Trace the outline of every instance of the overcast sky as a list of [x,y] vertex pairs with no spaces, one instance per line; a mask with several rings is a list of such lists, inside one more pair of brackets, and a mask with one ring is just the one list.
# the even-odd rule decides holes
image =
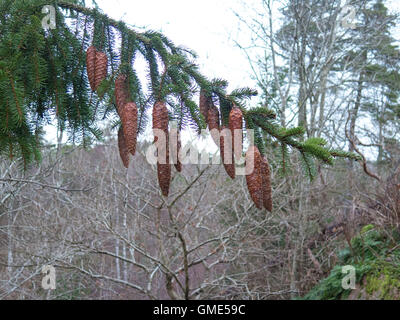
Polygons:
[[[97,0],[98,5],[111,17],[122,20],[132,25],[154,30],[161,31],[177,45],[183,45],[195,51],[199,55],[198,63],[203,74],[210,78],[219,77],[224,78],[231,83],[231,88],[247,86],[254,86],[250,79],[247,61],[240,49],[235,47],[233,39],[238,37],[237,19],[233,12],[242,9],[241,0],[153,0],[138,1],[126,0]],[[247,5],[257,0],[246,0]]]
[[[232,88],[247,86],[255,86],[249,75],[249,67],[246,57],[240,49],[235,46],[234,40],[240,39],[245,41],[251,37],[243,31],[238,29],[238,21],[233,12],[238,12],[245,16],[243,1],[249,7],[259,5],[260,0],[148,0],[141,1],[123,0],[96,0],[106,14],[116,19],[121,19],[129,24],[163,32],[167,36],[176,44],[185,46],[194,50],[199,56],[198,62],[203,73],[209,78],[218,77],[224,78],[230,82]],[[390,0],[390,9],[400,11],[400,0]]]

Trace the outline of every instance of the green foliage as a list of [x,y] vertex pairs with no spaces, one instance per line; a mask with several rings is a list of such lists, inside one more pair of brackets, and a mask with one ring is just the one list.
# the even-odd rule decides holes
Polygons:
[[[301,156],[300,158],[304,172],[312,180],[316,174],[316,160],[319,160],[328,165],[332,165],[334,157],[344,157],[356,160],[360,160],[360,157],[352,153],[333,150],[325,147],[327,143],[323,138],[313,137],[303,141],[303,137],[305,132],[304,128],[300,127],[291,128],[287,129],[280,126],[273,120],[267,120],[267,118],[272,119],[271,112],[273,111],[265,109],[264,113],[259,111],[261,110],[256,108],[256,112],[250,111],[246,115],[250,115],[252,123],[259,127],[275,140],[282,144],[281,164],[284,172],[288,162],[289,154],[287,147],[288,146],[298,150]],[[265,146],[261,148],[265,151]]]
[[349,265],[354,266],[356,270],[356,282],[364,287],[366,294],[383,299],[388,299],[392,298],[393,290],[400,290],[400,273],[399,269],[400,261],[400,250],[397,246],[400,236],[398,232],[394,231],[389,234],[381,230],[376,229],[373,225],[367,225],[361,230],[360,234],[351,240],[351,248],[347,247],[338,253],[339,260],[339,264],[332,269],[329,276],[324,279],[303,298],[309,300],[323,300],[346,299],[352,291],[351,289],[345,290],[342,286],[342,280],[344,276],[342,273],[342,267]]
[[[149,30],[143,33],[137,32],[122,22],[111,19],[96,6],[92,9],[86,8],[84,1],[4,0],[0,5],[0,103],[0,152],[11,157],[22,157],[25,166],[35,159],[39,160],[43,127],[55,117],[60,130],[67,133],[70,141],[87,145],[94,139],[102,139],[102,132],[97,126],[99,120],[108,119],[117,127],[114,91],[114,80],[119,73],[127,75],[130,98],[137,103],[139,110],[139,133],[143,132],[147,122],[148,109],[158,100],[164,100],[168,105],[171,119],[177,119],[179,130],[190,127],[199,132],[207,126],[196,102],[200,87],[220,110],[222,125],[229,126],[229,115],[233,105],[240,107],[244,115],[246,127],[254,130],[256,143],[263,154],[266,149],[265,133],[282,144],[284,168],[287,160],[289,146],[300,151],[306,172],[312,178],[315,174],[315,158],[331,165],[334,154],[325,147],[325,141],[313,139],[302,142],[304,128],[282,128],[274,122],[275,112],[264,107],[247,110],[245,102],[258,93],[250,88],[240,88],[227,93],[228,83],[222,79],[209,80],[200,73],[195,61],[196,55],[188,49],[179,47],[161,33]],[[88,84],[86,69],[86,50],[90,45],[107,54],[109,65],[109,77],[103,81],[97,91],[92,93]],[[49,3],[56,7],[56,29],[44,30],[40,24],[44,16],[40,9]],[[134,63],[140,54],[147,62],[147,86],[140,83]],[[346,157],[350,155],[340,153]]]

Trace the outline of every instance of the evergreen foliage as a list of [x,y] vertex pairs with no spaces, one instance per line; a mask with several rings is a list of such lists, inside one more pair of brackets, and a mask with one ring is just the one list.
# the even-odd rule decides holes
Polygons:
[[[21,158],[25,166],[34,160],[39,160],[43,133],[43,126],[50,123],[55,116],[59,129],[67,133],[71,142],[79,142],[86,146],[95,139],[101,139],[102,133],[98,126],[99,121],[106,119],[114,121],[115,127],[119,127],[119,121],[115,121],[116,111],[114,88],[115,78],[120,74],[127,75],[130,99],[138,105],[138,132],[142,133],[148,121],[148,110],[157,101],[166,101],[171,119],[177,120],[179,131],[189,127],[199,132],[207,126],[195,100],[200,88],[219,107],[223,125],[228,126],[229,114],[234,104],[242,109],[247,128],[255,130],[255,141],[261,153],[265,153],[268,136],[282,145],[282,164],[284,168],[288,152],[288,146],[298,150],[301,154],[305,170],[312,179],[315,173],[315,159],[331,165],[334,157],[358,158],[352,154],[326,148],[324,140],[314,138],[303,141],[304,128],[282,128],[274,121],[275,115],[271,109],[263,107],[248,110],[244,102],[258,93],[250,88],[241,88],[228,93],[226,80],[220,79],[210,80],[200,73],[195,61],[196,55],[190,50],[176,45],[162,34],[154,31],[139,32],[122,22],[111,19],[97,7],[90,9],[86,7],[84,0],[55,1],[43,0],[22,1],[2,0],[0,6],[0,152],[9,156]],[[91,92],[86,71],[86,50],[90,45],[107,54],[109,67],[108,78],[102,82],[96,92]],[[44,5],[53,5],[56,9],[56,29],[43,30],[41,23],[44,15],[41,11]],[[147,87],[140,83],[135,61],[140,54],[147,61]]]
[[349,246],[339,252],[338,256],[340,260],[338,264],[333,268],[328,277],[324,279],[303,298],[306,300],[326,300],[347,299],[353,290],[343,288],[342,281],[345,275],[342,272],[342,266],[354,266],[356,273],[356,283],[362,286],[368,296],[370,295],[380,299],[393,299],[392,294],[400,289],[399,272],[398,266],[400,262],[400,251],[398,247],[399,235],[398,231],[389,232],[380,230],[372,225],[366,225],[359,234],[351,240],[351,247]]

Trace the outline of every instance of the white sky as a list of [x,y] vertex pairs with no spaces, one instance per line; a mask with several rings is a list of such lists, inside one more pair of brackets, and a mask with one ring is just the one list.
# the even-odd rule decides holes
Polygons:
[[[98,4],[106,14],[118,20],[120,19],[134,26],[160,31],[172,40],[176,45],[183,45],[195,51],[199,55],[198,62],[203,74],[210,78],[221,77],[229,81],[231,89],[247,86],[256,87],[255,81],[251,80],[248,61],[242,51],[234,45],[234,40],[242,40],[247,42],[251,34],[246,34],[245,30],[238,31],[238,21],[233,12],[239,12],[245,16],[243,1],[247,7],[259,6],[260,0],[147,0],[142,1],[122,0],[97,0]],[[400,11],[400,0],[390,0],[390,9]]]
[[[228,80],[231,84],[230,89],[247,86],[255,86],[255,82],[251,82],[247,61],[240,49],[235,46],[231,37],[237,36],[237,20],[232,11],[241,9],[241,1],[235,0],[148,0],[141,1],[119,0],[98,0],[97,2],[106,14],[118,20],[120,19],[132,25],[149,29],[160,31],[176,44],[185,46],[195,51],[199,56],[198,63],[203,74],[209,78],[220,77]],[[247,5],[256,0],[247,0]]]

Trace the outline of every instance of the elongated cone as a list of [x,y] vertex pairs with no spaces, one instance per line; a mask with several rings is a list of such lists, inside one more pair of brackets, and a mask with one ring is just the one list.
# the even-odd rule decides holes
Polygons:
[[171,178],[171,166],[169,156],[169,147],[168,149],[169,141],[168,131],[166,137],[166,141],[163,143],[162,139],[156,142],[157,148],[157,168],[158,180],[160,188],[162,192],[163,196],[167,197],[169,193],[170,184]]
[[136,151],[137,138],[138,120],[138,112],[137,105],[133,102],[129,102],[123,107],[121,121],[122,119],[122,124],[124,136],[127,148],[130,153],[134,156]]
[[94,86],[95,90],[93,91],[97,90],[102,81],[107,77],[107,71],[108,59],[106,54],[102,52],[97,52],[96,54],[95,73],[95,84]]
[[86,59],[86,65],[88,78],[90,86],[92,91],[95,91],[95,73],[96,55],[97,51],[95,47],[94,46],[90,46],[87,50]]
[[236,174],[235,167],[234,157],[233,153],[232,142],[231,131],[227,128],[224,125],[221,130],[220,137],[220,151],[221,157],[225,170],[227,173],[231,178],[231,179],[235,179]]
[[229,120],[229,124],[232,135],[233,146],[234,154],[237,159],[241,158],[242,154],[243,146],[243,138],[242,134],[243,128],[243,116],[242,112],[239,107],[234,106],[231,111],[230,113]]
[[171,128],[169,136],[170,142],[170,153],[175,167],[178,172],[182,172],[182,164],[179,157],[179,154],[181,147],[180,133],[177,128]]
[[115,99],[118,113],[121,117],[123,107],[125,106],[128,101],[129,93],[128,94],[128,89],[126,81],[127,77],[123,74],[119,74],[115,81]]
[[122,127],[121,127],[118,132],[118,144],[120,156],[124,166],[127,168],[129,168],[129,161],[130,161],[129,157],[129,153],[128,149],[126,145],[123,131]]
[[211,135],[211,136],[218,147],[220,147],[220,127],[219,116],[219,112],[218,108],[214,105],[211,105],[208,110],[208,125]]
[[209,105],[209,101],[205,94],[205,90],[204,92],[203,88],[200,92],[200,98],[199,105],[200,111],[204,118],[207,124],[208,124],[208,117]]
[[158,179],[160,188],[163,195],[163,196],[168,197],[169,193],[170,184],[171,178],[171,165],[167,164],[157,164]]
[[262,188],[263,204],[264,208],[270,212],[272,212],[272,196],[271,179],[270,168],[268,160],[265,156],[261,158],[261,166],[262,184]]
[[167,146],[165,149],[160,151],[166,153],[166,155],[165,159],[162,159],[157,162],[157,168],[159,185],[162,192],[163,196],[167,197],[169,193],[170,184],[171,178],[171,165],[169,159],[169,150]]
[[262,209],[263,205],[262,179],[261,168],[261,163],[262,161],[260,152],[256,146],[251,146],[248,150],[246,154],[246,180],[249,192],[252,199],[255,205],[258,209]]
[[[168,110],[164,102],[157,101],[154,106],[152,115],[153,117],[153,123],[154,141],[156,145],[158,153],[158,157],[165,158],[165,153],[167,149],[168,143],[168,120],[169,122]],[[163,137],[159,137],[160,134],[163,134]],[[160,153],[164,150],[164,154]]]
[[[159,102],[156,102],[153,108],[153,114],[152,112],[153,118],[153,130],[156,129],[161,130],[165,132],[165,134],[168,134],[168,120],[169,122],[168,110],[164,102],[157,101]],[[157,137],[155,137],[155,142],[157,141]]]
[[158,179],[160,188],[162,192],[163,196],[167,197],[169,193],[170,182],[171,178],[171,167],[169,159],[169,144],[168,121],[169,119],[168,114],[168,110],[164,102],[157,101],[153,108],[153,128],[156,135],[161,133],[154,130],[160,130],[164,133],[164,137],[162,138],[155,136],[155,141],[157,149],[157,155],[158,159],[157,164]]

